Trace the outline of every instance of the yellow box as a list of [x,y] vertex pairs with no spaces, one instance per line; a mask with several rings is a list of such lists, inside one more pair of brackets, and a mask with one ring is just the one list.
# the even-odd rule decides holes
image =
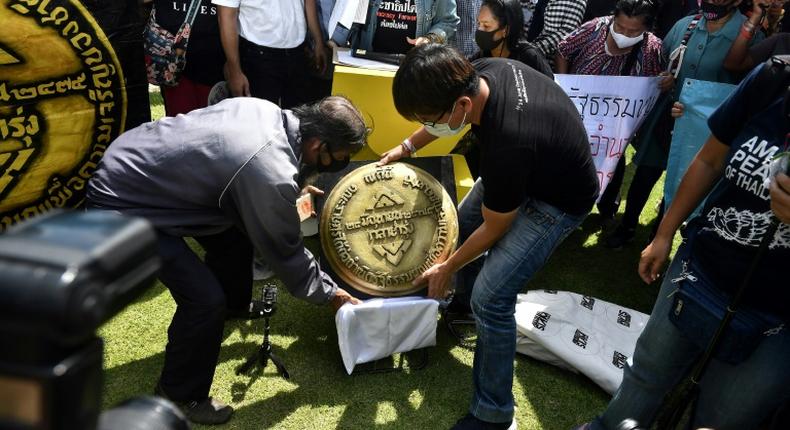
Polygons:
[[[347,96],[372,123],[373,131],[368,140],[368,147],[353,158],[358,160],[377,159],[385,152],[395,147],[419,127],[418,123],[407,121],[396,110],[392,96],[392,83],[395,72],[335,65],[332,94]],[[464,158],[460,156],[453,156],[456,187],[459,202],[471,188],[473,182]],[[416,156],[439,156],[448,155],[465,131],[455,136],[440,138],[420,150]]]

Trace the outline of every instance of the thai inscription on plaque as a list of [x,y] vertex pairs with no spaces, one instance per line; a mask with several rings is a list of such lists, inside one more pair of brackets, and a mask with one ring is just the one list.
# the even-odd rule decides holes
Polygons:
[[400,296],[414,293],[425,286],[412,287],[411,281],[434,264],[445,260],[455,248],[458,237],[458,220],[453,202],[440,183],[428,173],[416,167],[401,163],[383,166],[367,165],[353,171],[340,180],[326,200],[320,221],[321,241],[323,250],[336,274],[352,287],[364,293],[377,296]]
[[12,225],[55,208],[77,207],[83,202],[87,183],[108,146],[123,130],[126,119],[127,105],[126,84],[118,58],[109,40],[91,14],[79,0],[0,0],[0,153],[0,232]]

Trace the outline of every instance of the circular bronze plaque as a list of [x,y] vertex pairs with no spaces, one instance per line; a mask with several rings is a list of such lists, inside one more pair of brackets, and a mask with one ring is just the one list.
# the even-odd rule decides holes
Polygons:
[[434,264],[445,260],[455,248],[458,236],[458,223],[456,211],[451,199],[440,183],[428,173],[416,167],[401,163],[377,166],[373,163],[354,170],[339,181],[326,200],[320,222],[321,242],[323,250],[336,274],[352,287],[364,293],[377,296],[398,296],[410,294],[422,288],[412,286],[411,281]]

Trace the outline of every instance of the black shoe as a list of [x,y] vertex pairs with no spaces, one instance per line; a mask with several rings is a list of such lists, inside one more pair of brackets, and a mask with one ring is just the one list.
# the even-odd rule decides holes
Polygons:
[[635,228],[631,228],[625,227],[621,223],[610,236],[605,239],[604,246],[613,249],[621,249],[625,245],[633,241],[635,234]]
[[458,421],[450,430],[516,430],[517,426],[515,418],[510,422],[502,423],[493,423],[484,421],[479,419],[470,413]]
[[170,399],[168,395],[163,390],[158,383],[153,393],[159,396],[171,401],[179,407],[189,420],[191,422],[196,424],[215,425],[226,423],[231,417],[233,413],[233,408],[211,397],[209,397],[201,401],[193,401],[181,402]]
[[614,215],[603,215],[602,213],[600,222],[601,230],[604,232],[609,232],[613,230],[617,226],[617,222]]

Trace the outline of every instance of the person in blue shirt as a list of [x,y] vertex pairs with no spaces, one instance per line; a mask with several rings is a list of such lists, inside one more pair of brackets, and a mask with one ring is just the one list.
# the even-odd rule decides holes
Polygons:
[[[685,17],[676,23],[663,41],[663,54],[672,68],[676,68],[675,85],[672,91],[657,103],[650,115],[637,133],[636,145],[637,149],[634,159],[637,169],[628,192],[626,207],[620,225],[605,241],[606,247],[619,248],[633,239],[640,215],[654,186],[666,168],[667,160],[674,121],[669,115],[673,102],[678,100],[685,78],[725,83],[737,83],[741,76],[725,69],[722,64],[730,48],[737,37],[746,18],[737,8],[741,0],[703,0],[701,14]],[[688,32],[689,36],[684,55],[678,59],[673,55],[678,49]],[[761,41],[764,37],[759,31],[751,40],[751,44]]]
[[[632,420],[642,428],[649,428],[660,408],[664,397],[689,371],[705,349],[721,319],[703,311],[718,307],[721,316],[738,289],[745,283],[746,290],[712,360],[699,381],[700,393],[691,416],[691,428],[756,429],[777,407],[790,400],[790,333],[786,328],[790,320],[789,294],[786,265],[790,258],[790,178],[779,170],[787,171],[787,147],[790,136],[790,56],[783,64],[765,65],[754,70],[707,121],[712,133],[688,169],[654,239],[642,252],[638,273],[647,284],[664,278],[651,317],[637,343],[632,362],[625,367],[622,384],[601,416],[577,429],[614,429],[626,420]],[[670,253],[675,232],[707,194],[707,199],[702,213],[690,221],[685,231],[686,239],[663,277],[659,274]],[[771,161],[784,152],[785,167],[771,170]],[[764,240],[768,241],[764,254],[757,260],[758,248]],[[774,236],[768,236],[772,222],[779,222]],[[775,67],[785,67],[785,74],[774,75]],[[766,82],[779,82],[766,91]],[[747,280],[747,274],[754,263],[755,269]]]

